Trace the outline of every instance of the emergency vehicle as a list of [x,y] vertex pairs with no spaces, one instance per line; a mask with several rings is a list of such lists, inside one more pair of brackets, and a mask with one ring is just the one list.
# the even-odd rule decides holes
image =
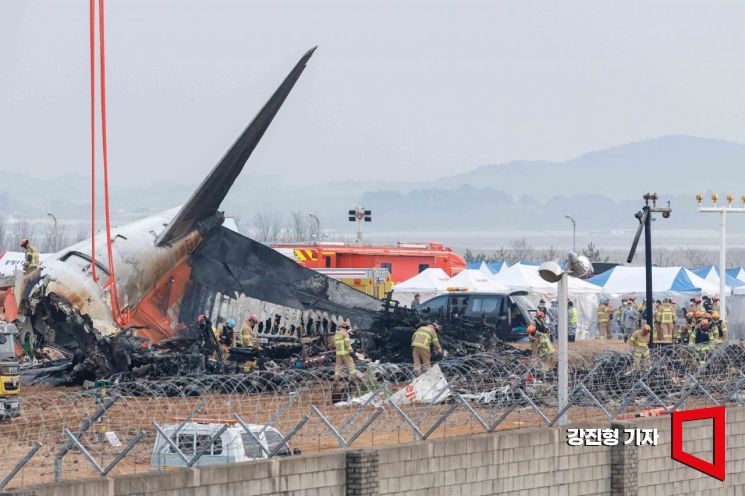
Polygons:
[[398,243],[394,245],[385,245],[354,244],[339,242],[319,242],[310,244],[275,244],[271,247],[292,258],[305,267],[316,269],[355,269],[366,268],[387,269],[394,283],[402,282],[429,268],[440,268],[452,277],[467,267],[466,260],[439,242],[415,243]]

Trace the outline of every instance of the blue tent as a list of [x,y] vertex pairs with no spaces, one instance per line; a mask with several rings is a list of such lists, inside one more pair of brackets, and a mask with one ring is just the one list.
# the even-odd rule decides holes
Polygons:
[[[719,270],[717,266],[713,265],[709,265],[701,268],[692,270],[693,273],[714,284],[719,284]],[[725,273],[725,284],[732,288],[745,285],[745,282],[741,281],[730,274],[728,269]]]
[[499,262],[494,262],[487,264],[488,267],[493,274],[497,274],[498,273],[502,270],[507,268],[508,266],[506,262],[502,261],[497,261]]
[[[653,293],[678,292],[687,292],[700,293],[703,289],[713,293],[716,287],[682,267],[653,267]],[[633,267],[617,266],[603,273],[588,279],[588,282],[602,287],[605,293],[615,293],[622,294],[643,293],[646,287],[645,271],[644,267]]]
[[727,274],[732,277],[741,281],[745,281],[745,268],[741,267],[738,267],[734,268],[725,270]]
[[469,262],[467,265],[467,269],[480,270],[484,264],[492,274],[496,274],[500,272],[504,268],[508,268],[507,264],[503,261],[493,262],[488,264],[482,261],[476,262]]

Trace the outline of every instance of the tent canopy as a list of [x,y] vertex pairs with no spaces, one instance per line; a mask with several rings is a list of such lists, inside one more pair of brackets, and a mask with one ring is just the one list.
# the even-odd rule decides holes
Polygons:
[[449,286],[450,278],[441,268],[428,268],[415,276],[403,282],[396,284],[394,288],[396,292],[423,292],[446,291]]
[[449,287],[465,288],[469,291],[478,292],[489,292],[502,293],[506,294],[510,292],[509,287],[493,280],[493,276],[485,275],[481,270],[465,269],[449,280]]
[[[559,286],[555,283],[550,283],[542,279],[538,272],[538,266],[528,265],[521,263],[512,266],[500,273],[493,276],[493,280],[498,282],[506,286],[514,291],[520,290],[532,293],[539,293],[552,294],[557,292]],[[595,285],[573,277],[569,277],[569,289],[570,293],[581,294],[597,294],[602,292],[602,289]]]
[[[720,283],[719,268],[714,265],[710,265],[701,268],[692,270],[693,273],[713,284],[718,286]],[[745,285],[745,281],[744,283],[728,273],[730,271],[725,271],[725,285],[731,288]]]
[[[718,286],[707,281],[684,267],[652,267],[653,293],[678,292],[703,293],[714,294],[719,292]],[[614,294],[629,293],[642,293],[646,291],[646,276],[644,267],[630,267],[618,266],[587,280],[590,282],[601,287],[604,293]]]
[[726,272],[729,276],[731,276],[740,281],[745,282],[745,269],[742,267],[735,267],[737,268],[727,269]]
[[486,275],[496,274],[504,270],[508,267],[507,263],[502,261],[487,263],[484,260],[479,262],[470,262],[466,265],[468,269],[480,270],[482,272]]

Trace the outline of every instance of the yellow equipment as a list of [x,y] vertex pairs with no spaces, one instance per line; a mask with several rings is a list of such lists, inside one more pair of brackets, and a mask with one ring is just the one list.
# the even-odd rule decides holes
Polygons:
[[379,299],[384,299],[387,293],[393,289],[394,284],[387,269],[369,268],[336,269],[332,268],[321,268],[315,270],[327,276],[337,280],[357,290]]
[[18,333],[18,331],[14,324],[0,321],[0,419],[5,419],[19,416],[21,412],[19,395],[20,391],[20,378],[19,363],[16,356],[15,337]]

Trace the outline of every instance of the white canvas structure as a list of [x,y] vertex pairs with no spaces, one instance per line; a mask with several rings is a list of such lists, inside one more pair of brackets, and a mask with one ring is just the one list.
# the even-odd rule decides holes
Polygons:
[[[526,291],[531,299],[536,303],[542,298],[548,300],[556,297],[558,290],[558,283],[549,283],[540,277],[538,270],[539,266],[524,264],[520,263],[512,266],[500,273],[493,276],[493,280],[508,287],[512,291]],[[577,339],[592,337],[597,334],[597,327],[596,318],[599,294],[603,291],[598,286],[570,276],[569,281],[569,296],[578,309],[578,326]]]
[[[705,294],[714,295],[719,293],[719,285],[710,282],[683,267],[652,267],[653,294],[655,298],[676,298],[681,299],[680,303],[695,294]],[[589,281],[601,287],[605,295],[612,299],[632,294],[642,296],[646,291],[646,275],[644,267],[627,267],[619,266],[589,279]],[[732,289],[727,287],[728,292]]]
[[418,292],[421,296],[419,300],[423,302],[433,297],[446,292],[448,287],[450,287],[450,278],[441,268],[428,268],[415,276],[405,281],[395,285],[393,291],[393,298],[401,303],[402,305],[409,306]]
[[456,288],[470,292],[490,292],[508,294],[511,290],[510,288],[493,280],[494,275],[485,275],[481,270],[465,269],[449,280],[449,288]]

